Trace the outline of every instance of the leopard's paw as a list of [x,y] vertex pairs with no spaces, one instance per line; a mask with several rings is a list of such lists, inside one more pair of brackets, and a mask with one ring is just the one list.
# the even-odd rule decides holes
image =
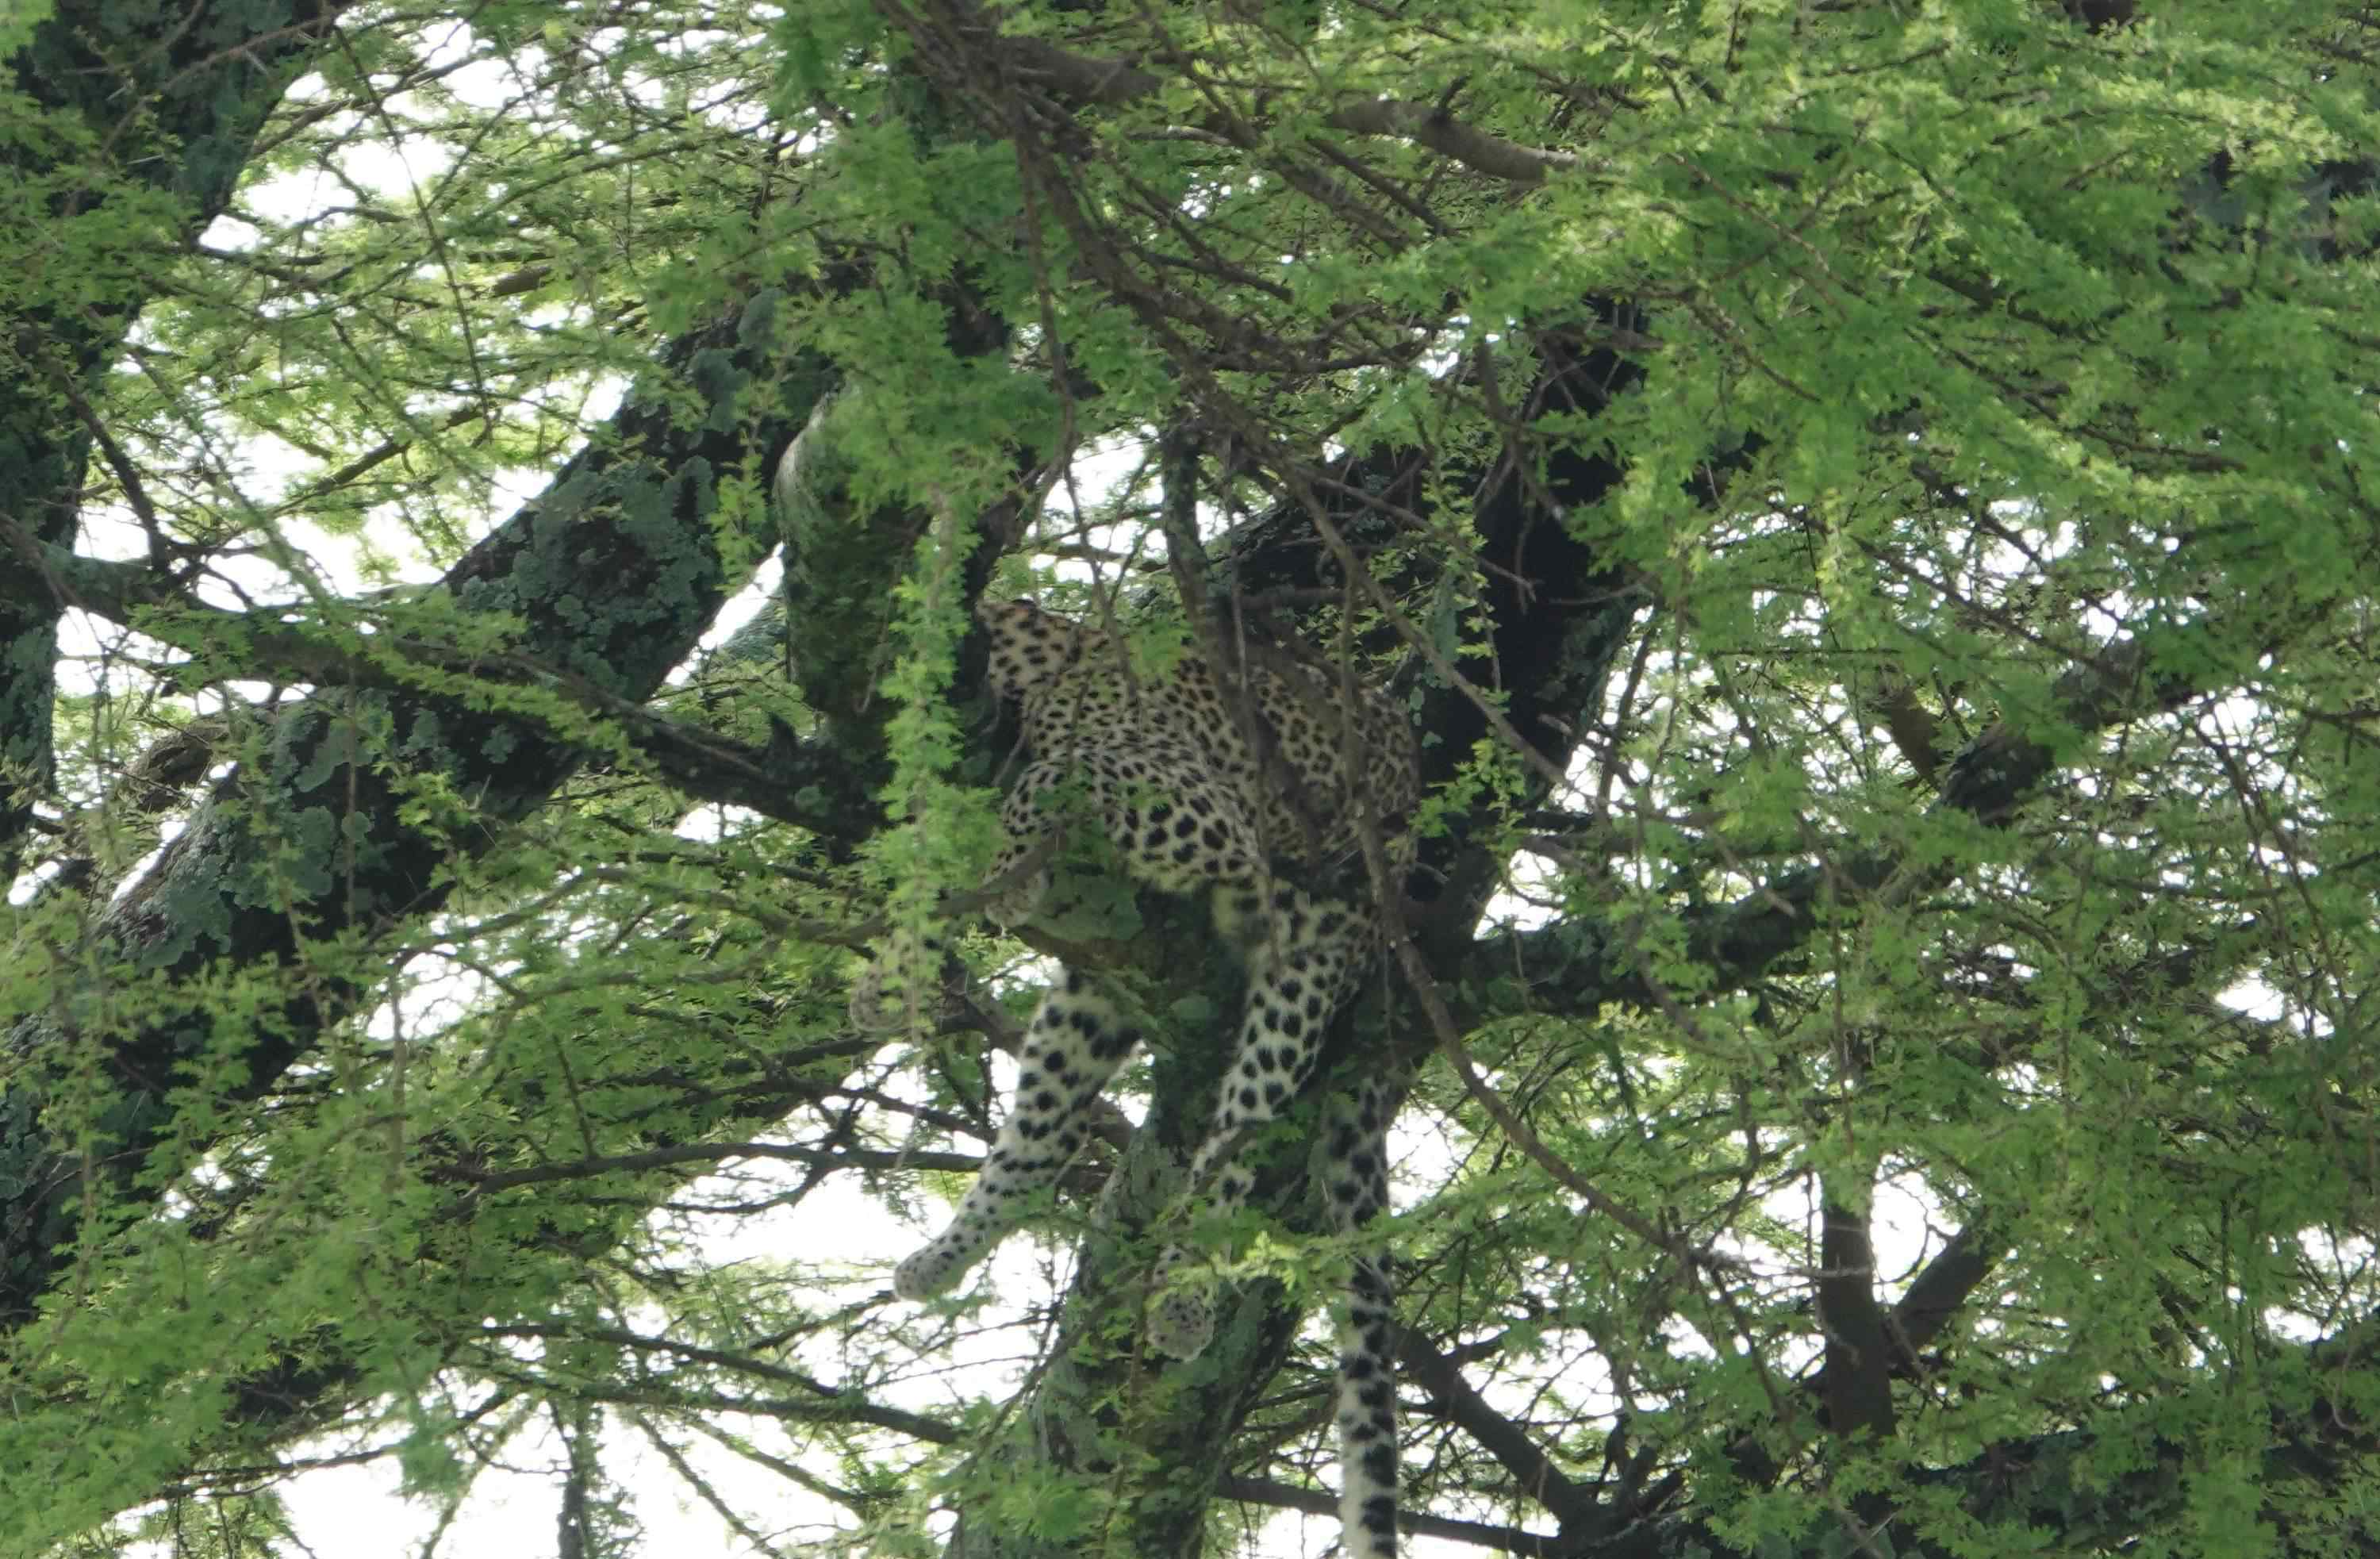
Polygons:
[[853,1027],[863,1034],[886,1035],[920,1032],[930,1029],[941,1014],[944,999],[941,980],[942,951],[938,943],[898,931],[886,940],[851,982],[846,1013]]
[[1214,1306],[1209,1280],[1181,1272],[1184,1264],[1181,1251],[1170,1251],[1160,1264],[1155,1289],[1146,1314],[1148,1342],[1155,1350],[1173,1359],[1185,1361],[1198,1357],[1211,1339],[1214,1327]]

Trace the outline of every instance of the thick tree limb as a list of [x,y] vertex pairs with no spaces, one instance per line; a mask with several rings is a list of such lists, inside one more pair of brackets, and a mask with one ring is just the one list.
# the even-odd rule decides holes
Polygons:
[[1854,1189],[1840,1183],[1850,1172],[1840,1168],[1821,1176],[1821,1267],[1815,1285],[1825,1360],[1820,1378],[1829,1432],[1843,1437],[1889,1438],[1894,1427],[1894,1407],[1890,1387],[1892,1357],[1885,1310],[1876,1297],[1874,1250],[1867,1225],[1867,1196],[1873,1174]]
[[[698,410],[656,396],[630,399],[609,432],[562,469],[551,489],[467,554],[443,582],[462,611],[501,610],[520,626],[519,652],[630,702],[649,695],[695,642],[733,582],[722,571],[712,512],[716,480],[752,455],[773,460],[810,406],[739,405],[773,370],[766,334],[729,317],[674,344],[660,371],[707,387]],[[317,703],[281,717],[270,761],[227,777],[147,874],[107,907],[90,956],[94,970],[123,964],[154,976],[193,977],[213,968],[307,969],[310,944],[433,908],[448,893],[447,860],[493,842],[488,829],[457,836],[408,821],[395,775],[351,746],[340,710]],[[338,973],[292,980],[281,1007],[226,1034],[201,996],[100,1043],[106,1071],[122,1093],[99,1145],[72,1146],[72,1126],[49,1118],[29,1068],[0,1101],[0,1179],[17,1188],[0,1202],[0,1316],[22,1317],[49,1279],[83,1200],[82,1177],[94,1170],[124,1195],[171,1123],[165,1100],[188,1062],[232,1054],[241,1072],[229,1095],[250,1098],[269,1087],[358,993]],[[582,755],[528,722],[399,692],[371,694],[397,745],[433,768],[492,825],[524,815],[545,800]],[[69,998],[9,1036],[18,1054],[35,1056],[75,1041]]]
[[1895,1375],[1906,1379],[1919,1369],[1918,1351],[1934,1342],[1998,1265],[2006,1245],[1995,1233],[1989,1215],[1974,1216],[1921,1269],[1891,1312],[1889,1326]]
[[[672,786],[695,800],[737,806],[836,839],[840,821],[867,813],[880,777],[861,752],[795,738],[789,731],[764,749],[666,715],[578,675],[522,653],[458,647],[407,628],[401,613],[373,619],[370,635],[358,634],[357,622],[310,622],[277,607],[245,613],[193,601],[164,572],[143,564],[88,558],[51,546],[0,518],[0,551],[11,548],[29,565],[0,593],[45,597],[157,639],[193,657],[179,676],[193,686],[223,680],[269,680],[431,698],[456,677],[546,692],[611,725]],[[567,741],[575,719],[546,719],[516,704],[516,717],[539,724],[551,739]]]

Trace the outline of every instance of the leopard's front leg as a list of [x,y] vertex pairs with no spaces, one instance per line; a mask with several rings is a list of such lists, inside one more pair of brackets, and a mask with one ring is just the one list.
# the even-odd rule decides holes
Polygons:
[[1087,1139],[1091,1103],[1141,1041],[1141,1031],[1081,976],[1068,971],[1044,998],[1028,1027],[1020,1054],[1020,1071],[1009,1112],[978,1176],[943,1232],[896,1268],[893,1291],[904,1299],[923,1300],[948,1289],[1013,1226],[1027,1199],[1050,1186]]

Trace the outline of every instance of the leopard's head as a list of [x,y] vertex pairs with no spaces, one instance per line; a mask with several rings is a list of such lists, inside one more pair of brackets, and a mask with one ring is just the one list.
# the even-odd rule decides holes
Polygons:
[[1029,599],[1016,598],[1001,601],[979,601],[976,615],[990,634],[990,651],[987,680],[991,692],[1002,700],[1016,701],[1072,666],[1078,660],[1086,637],[1076,623],[1045,611]]

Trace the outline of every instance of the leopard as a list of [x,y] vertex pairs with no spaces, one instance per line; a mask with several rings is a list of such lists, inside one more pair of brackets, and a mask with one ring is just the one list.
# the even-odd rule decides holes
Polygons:
[[[1256,1183],[1236,1151],[1252,1131],[1279,1117],[1316,1069],[1330,1023],[1386,944],[1376,894],[1309,888],[1365,882],[1363,830],[1376,827],[1394,882],[1412,867],[1420,763],[1405,706],[1377,682],[1348,688],[1336,668],[1268,647],[1248,647],[1226,673],[1192,648],[1160,669],[1137,672],[1118,636],[1020,599],[985,599],[975,613],[989,635],[988,691],[1019,712],[1027,762],[1001,804],[1003,841],[986,877],[993,920],[1014,927],[1048,898],[1051,848],[1070,817],[1095,816],[1128,874],[1163,892],[1208,895],[1212,923],[1243,954],[1247,991],[1234,1052],[1188,1175],[1225,1217],[1245,1205]],[[917,1302],[947,1291],[990,1250],[1087,1143],[1094,1102],[1145,1038],[1126,1009],[1081,969],[1061,968],[1026,1026],[1010,1108],[978,1174],[944,1230],[896,1267],[894,1295]],[[1334,1416],[1341,1462],[1343,1547],[1357,1559],[1393,1559],[1398,1541],[1392,1274],[1385,1249],[1358,1253],[1347,1284]],[[1329,1101],[1315,1153],[1317,1179],[1334,1227],[1352,1235],[1389,1206],[1386,1139],[1398,1095],[1385,1081],[1368,1078]],[[1160,1257],[1144,1334],[1155,1351],[1179,1360],[1196,1358],[1212,1336],[1215,1303],[1178,1244]],[[854,1019],[884,1028],[892,977],[873,968],[853,991]]]

